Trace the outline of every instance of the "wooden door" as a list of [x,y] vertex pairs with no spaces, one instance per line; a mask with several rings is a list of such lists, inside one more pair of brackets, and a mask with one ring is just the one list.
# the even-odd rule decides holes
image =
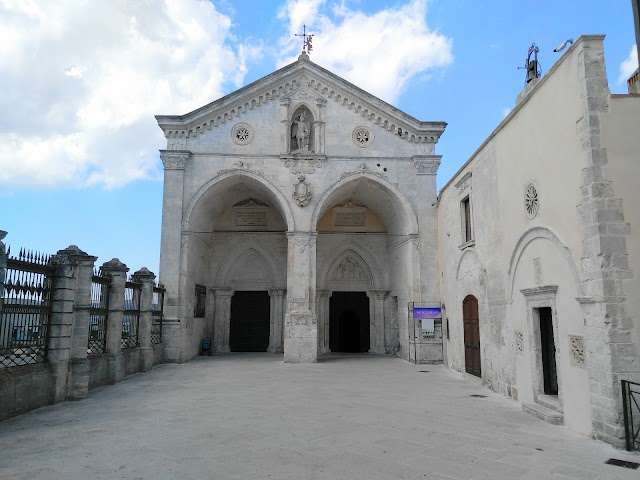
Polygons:
[[463,300],[464,343],[465,347],[465,372],[481,378],[480,340],[479,327],[478,301],[474,296],[470,295]]
[[264,352],[268,349],[270,329],[270,298],[267,291],[236,291],[232,297],[231,304],[230,336],[229,343],[231,352]]

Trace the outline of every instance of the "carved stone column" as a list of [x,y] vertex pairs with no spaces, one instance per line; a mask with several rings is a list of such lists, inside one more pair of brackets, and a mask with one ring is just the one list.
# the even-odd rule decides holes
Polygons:
[[268,350],[269,352],[278,354],[283,353],[283,336],[284,308],[283,302],[285,290],[283,289],[272,289],[268,291],[270,298],[270,333]]
[[389,294],[389,290],[370,290],[366,292],[370,302],[370,352],[378,354],[386,354],[385,341],[385,307],[384,303],[385,297]]
[[329,330],[330,298],[333,292],[329,290],[317,290],[316,295],[317,300],[316,303],[316,307],[318,327],[318,353],[322,354],[330,352],[329,343]]
[[315,289],[316,279],[316,235],[311,233],[288,233],[287,286],[287,313],[285,318],[284,361],[290,363],[312,363],[317,361],[318,343],[318,331],[316,321],[315,305],[316,297]]
[[142,288],[140,292],[140,312],[138,336],[140,356],[140,371],[145,372],[150,370],[153,366],[153,349],[151,341],[152,310],[153,292],[155,274],[144,267],[134,273],[134,281],[142,284]]
[[126,280],[126,275],[129,269],[125,264],[115,258],[110,261],[102,264],[102,271],[109,275],[112,279],[109,291],[109,312],[107,320],[106,345],[106,350],[108,365],[108,370],[107,381],[112,384],[118,382],[124,378],[125,372],[124,357],[122,351],[122,331],[124,304],[124,295]]
[[160,268],[159,278],[166,288],[164,309],[163,332],[163,339],[164,357],[166,362],[181,362],[182,338],[182,325],[180,321],[183,314],[183,299],[180,294],[181,250],[181,236],[184,183],[184,171],[191,159],[191,152],[184,150],[161,150],[160,155],[164,168],[163,212],[162,217]]
[[215,289],[215,306],[214,329],[214,338],[213,340],[216,353],[226,353],[230,351],[229,343],[229,339],[231,312],[231,299],[234,293],[234,290],[229,288]]

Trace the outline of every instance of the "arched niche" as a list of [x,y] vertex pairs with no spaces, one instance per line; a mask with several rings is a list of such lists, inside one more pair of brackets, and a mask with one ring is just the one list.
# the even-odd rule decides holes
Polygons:
[[358,254],[354,250],[349,249],[340,254],[331,264],[327,272],[324,283],[324,288],[333,291],[366,291],[375,287],[374,276],[366,261]]
[[315,150],[315,141],[314,116],[310,108],[304,104],[300,104],[293,108],[293,113],[291,117],[290,144],[290,153],[300,154],[307,153],[313,153]]
[[282,285],[281,275],[279,275],[278,268],[273,259],[267,252],[254,245],[248,248],[243,246],[232,251],[228,257],[229,259],[218,272],[216,283],[218,286],[238,290],[258,291],[271,289]]

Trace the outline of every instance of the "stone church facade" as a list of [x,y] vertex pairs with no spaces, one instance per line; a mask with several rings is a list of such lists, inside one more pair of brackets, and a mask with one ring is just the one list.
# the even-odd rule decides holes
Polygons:
[[[640,195],[638,191],[640,138],[635,132],[640,112],[640,95],[610,95],[604,67],[603,36],[581,36],[544,76],[528,84],[511,112],[437,196],[435,177],[442,158],[434,150],[446,123],[419,121],[316,65],[303,53],[295,63],[187,115],[156,117],[167,139],[167,149],[160,151],[165,170],[160,277],[165,286],[165,360],[183,362],[199,353],[202,337],[211,337],[214,352],[265,351],[284,354],[284,362],[315,362],[320,355],[342,350],[396,355],[418,363],[441,363],[519,402],[531,414],[618,445],[623,437],[620,379],[640,381],[639,335],[640,285]],[[410,303],[442,308],[442,327],[426,338],[411,314]]]
[[445,122],[421,122],[316,65],[303,53],[295,63],[185,116],[157,116],[167,139],[167,149],[160,152],[165,169],[160,274],[168,293],[165,302],[166,358],[182,362],[198,354],[202,337],[211,337],[215,352],[258,350],[284,354],[285,362],[312,362],[328,351],[360,351],[442,362],[441,339],[417,347],[409,342],[407,305],[410,301],[439,306],[437,230],[435,176],[441,160],[434,148],[446,126]]

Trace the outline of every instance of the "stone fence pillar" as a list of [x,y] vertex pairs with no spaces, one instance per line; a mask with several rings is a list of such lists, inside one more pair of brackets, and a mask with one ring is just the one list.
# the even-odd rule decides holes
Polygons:
[[[3,230],[0,230],[0,298],[2,298],[4,294],[4,284],[6,272],[7,262],[7,256],[5,248],[5,244],[1,241],[7,236],[7,232]],[[2,311],[2,302],[0,302],[0,315]]]
[[56,273],[52,284],[51,307],[51,316],[49,328],[48,359],[52,373],[50,401],[56,403],[68,398],[83,398],[88,391],[89,373],[89,364],[87,360],[87,348],[91,300],[91,276],[96,258],[88,255],[73,244],[66,249],[58,251],[51,261],[56,267]]
[[134,273],[133,280],[138,283],[142,283],[142,288],[140,292],[140,313],[138,331],[138,336],[140,356],[140,371],[145,372],[151,370],[153,363],[153,349],[151,341],[152,313],[153,290],[155,277],[154,273],[144,267]]
[[126,281],[126,275],[129,269],[125,264],[115,258],[110,261],[102,264],[102,271],[111,277],[111,283],[109,291],[109,312],[107,321],[106,344],[106,353],[108,357],[108,373],[107,378],[109,383],[117,383],[124,377],[125,373],[124,357],[122,351],[122,331],[124,304],[124,293]]

